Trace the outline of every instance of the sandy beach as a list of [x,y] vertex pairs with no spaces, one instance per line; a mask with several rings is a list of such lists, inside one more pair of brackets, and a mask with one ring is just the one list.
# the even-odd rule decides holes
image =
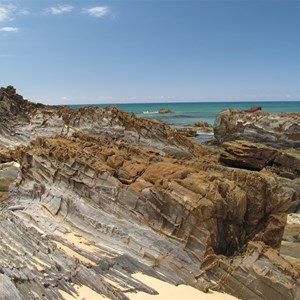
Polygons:
[[215,300],[228,300],[239,299],[230,295],[212,291],[210,291],[207,293],[202,292],[190,286],[184,285],[175,286],[164,281],[139,273],[138,273],[133,276],[139,280],[158,291],[159,295],[150,295],[143,292],[139,292],[135,294],[129,293],[126,295],[132,300],[166,300],[164,299],[181,300],[185,299],[194,300],[202,300],[206,299]]
[[[202,292],[190,286],[184,285],[175,286],[163,281],[146,275],[141,273],[136,273],[138,274],[134,274],[134,278],[135,278],[146,284],[150,287],[155,289],[159,294],[157,295],[151,295],[143,292],[133,293],[126,293],[127,297],[132,300],[167,300],[165,299],[180,300],[188,299],[191,300],[232,300],[239,299],[230,295],[213,291],[210,291],[207,293]],[[75,290],[77,291],[78,295],[71,296],[65,292],[59,291],[66,300],[72,300],[76,299],[81,300],[92,300],[109,299],[105,297],[98,294],[94,291],[86,286],[82,286],[74,285]]]

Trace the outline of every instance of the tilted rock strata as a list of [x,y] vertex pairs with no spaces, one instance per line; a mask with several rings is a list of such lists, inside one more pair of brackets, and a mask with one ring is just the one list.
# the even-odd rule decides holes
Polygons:
[[176,132],[176,130],[160,122],[153,120],[148,120],[135,117],[135,115],[120,111],[115,107],[82,107],[75,110],[67,107],[53,107],[30,103],[18,94],[8,95],[4,90],[0,90],[0,118],[2,115],[3,121],[0,126],[0,131],[2,135],[0,145],[8,146],[12,147],[21,144],[27,144],[41,136],[49,137],[56,134],[70,136],[75,132],[79,131],[87,133],[94,136],[100,136],[109,140],[123,140],[131,144],[158,149],[165,153],[173,154],[178,157],[191,157],[195,155],[201,155],[204,151],[197,145],[192,142],[186,137]]
[[[22,164],[22,194],[30,185],[35,201],[33,205],[28,198],[26,210],[33,215],[42,209],[50,212],[54,219],[61,218],[72,228],[78,228],[86,234],[93,234],[95,239],[105,241],[122,253],[127,253],[136,260],[149,265],[175,283],[188,283],[205,290],[218,278],[219,287],[241,297],[241,292],[233,290],[237,279],[243,283],[260,280],[256,272],[251,270],[263,262],[265,267],[280,275],[280,268],[275,272],[272,260],[258,256],[253,260],[253,266],[247,263],[247,255],[234,267],[235,273],[229,273],[232,259],[221,255],[232,255],[246,251],[248,240],[262,241],[273,248],[279,248],[286,218],[286,211],[290,204],[290,198],[299,196],[294,190],[284,188],[275,176],[263,174],[257,176],[256,172],[223,168],[212,158],[206,157],[184,162],[162,154],[156,150],[144,149],[122,142],[111,143],[105,140],[78,133],[71,137],[40,138],[27,148],[19,147],[14,153],[14,158]],[[261,288],[257,295],[251,288],[245,295],[264,299],[260,293],[268,292],[268,285],[274,283],[274,276],[270,277],[265,283],[257,283]],[[277,292],[289,294],[291,298],[299,293],[298,287],[291,289],[288,284],[283,284]],[[297,278],[294,273],[286,280],[297,287]],[[210,263],[208,257],[214,257],[223,267],[219,269],[220,264]],[[18,203],[16,196],[10,199],[11,204]],[[232,279],[222,280],[225,274]],[[23,211],[17,211],[17,215],[22,215]],[[258,253],[265,251],[265,245]]]
[[227,109],[218,114],[215,120],[214,129],[214,133],[216,140],[220,143],[227,141],[238,140],[238,139],[267,144],[275,147],[289,147],[300,148],[300,113],[284,113],[272,114],[264,111],[258,110],[252,112],[248,111],[240,111],[233,109]]
[[[131,274],[140,271],[175,284],[188,284],[205,291],[209,288],[220,289],[245,299],[296,299],[300,297],[299,273],[278,254],[288,209],[292,199],[299,199],[299,192],[293,181],[270,172],[260,172],[229,168],[219,164],[217,158],[208,155],[199,147],[170,128],[158,122],[141,119],[113,108],[102,109],[89,107],[77,109],[42,107],[26,110],[26,117],[19,122],[15,122],[10,133],[2,132],[0,161],[5,163],[0,174],[5,199],[0,205],[0,288],[10,289],[8,297],[18,299],[62,299],[60,290],[76,295],[74,284],[85,285],[111,299],[127,299],[127,292],[141,290],[152,294],[156,292],[132,278]],[[11,88],[5,101],[16,93]],[[20,163],[9,163],[10,159]]]
[[199,130],[205,132],[212,132],[213,130],[213,126],[208,123],[204,121],[197,121],[196,123],[195,121],[194,127],[195,127]]
[[223,150],[220,154],[220,161],[225,164],[229,166],[259,171],[266,167],[281,176],[293,179],[300,177],[300,160],[295,157],[291,156],[280,151],[274,148],[268,147],[264,145],[240,140],[241,141],[224,142],[222,145]]

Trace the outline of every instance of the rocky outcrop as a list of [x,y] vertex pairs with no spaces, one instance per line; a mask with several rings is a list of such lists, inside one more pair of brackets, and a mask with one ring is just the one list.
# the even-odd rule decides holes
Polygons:
[[159,114],[165,114],[173,112],[169,109],[167,108],[161,108],[163,109],[159,109],[158,113],[159,111]]
[[219,143],[223,143],[225,141],[240,140],[239,139],[266,144],[276,148],[281,147],[289,147],[300,148],[300,113],[285,113],[273,114],[260,110],[240,111],[233,109],[228,109],[219,113],[215,119],[214,130],[214,134],[216,139]]
[[280,176],[289,178],[294,179],[300,177],[300,160],[290,155],[284,153],[274,148],[268,147],[264,145],[250,142],[246,141],[235,141],[231,142],[224,142],[222,145],[223,150],[220,154],[220,161],[225,164],[229,166],[246,169],[259,171],[265,168],[271,170]]
[[[7,110],[12,110],[11,106],[17,104],[15,115],[19,120],[11,125],[3,125],[1,144],[5,146],[16,146],[20,144],[26,144],[40,136],[44,136],[49,137],[56,134],[70,136],[75,132],[82,132],[87,133],[93,136],[101,136],[111,141],[116,140],[123,140],[129,143],[139,145],[143,147],[155,148],[178,157],[191,157],[195,155],[201,155],[202,150],[188,139],[163,123],[153,120],[148,120],[135,117],[135,115],[123,112],[114,107],[96,108],[98,107],[82,107],[76,110],[66,107],[56,107],[42,106],[31,104],[18,95],[13,95],[12,99],[5,96],[2,102],[6,106],[10,105]],[[5,110],[2,110],[3,115],[8,115]]]
[[182,135],[186,136],[187,137],[196,137],[198,134],[196,129],[195,128],[191,128],[187,127],[188,128],[176,128],[175,130]]
[[204,132],[211,132],[213,131],[213,127],[211,125],[204,121],[197,121],[196,123],[195,121],[194,127],[198,128],[196,129]]
[[[154,150],[145,149],[120,141],[114,143],[78,132],[71,137],[58,136],[50,138],[39,138],[28,147],[20,146],[13,153],[13,158],[21,163],[21,184],[10,188],[10,197],[6,205],[11,208],[22,205],[14,213],[14,217],[8,217],[12,212],[3,212],[4,218],[13,219],[13,224],[22,222],[23,240],[29,223],[40,229],[34,235],[39,241],[38,232],[42,232],[49,250],[45,257],[37,257],[42,265],[54,266],[49,257],[57,257],[58,272],[56,276],[35,275],[47,288],[47,293],[57,293],[56,286],[70,292],[71,287],[57,276],[75,269],[75,275],[70,276],[73,281],[93,287],[88,278],[97,276],[101,284],[97,291],[114,299],[125,299],[120,289],[118,297],[112,298],[114,288],[103,284],[107,277],[111,280],[121,280],[103,269],[103,256],[83,250],[56,236],[52,231],[57,227],[63,232],[76,229],[86,239],[97,241],[97,252],[103,253],[106,247],[114,248],[108,253],[118,258],[118,264],[107,261],[108,265],[122,268],[122,277],[126,278],[127,284],[131,282],[131,271],[140,268],[143,272],[157,276],[157,272],[164,275],[164,279],[177,284],[182,283],[193,285],[203,290],[215,286],[211,281],[217,282],[221,289],[240,297],[263,299],[263,295],[269,293],[269,285],[274,285],[278,276],[282,276],[280,269],[287,262],[275,260],[280,245],[286,217],[286,212],[290,205],[290,199],[299,196],[295,190],[285,188],[275,176],[228,168],[218,165],[215,159],[209,156],[186,161],[178,160]],[[291,289],[287,283],[297,284],[297,274],[290,265],[285,281],[276,292],[289,295],[290,299],[298,295],[298,289]],[[81,255],[78,263],[64,261],[65,257],[55,245],[68,248]],[[243,285],[257,280],[258,292],[251,288],[241,292],[235,290],[236,279]],[[39,294],[40,286],[34,287],[30,280],[18,286],[18,290]],[[274,274],[262,284],[259,274],[260,264]],[[14,280],[21,280],[18,266],[11,274],[4,268],[4,274]],[[27,268],[36,262],[21,255],[20,263]],[[88,260],[88,270],[80,263]],[[247,246],[249,240],[256,241],[251,247]],[[3,227],[10,228],[3,219]],[[124,255],[129,255],[130,259],[124,260]],[[1,257],[8,257],[7,251]],[[253,261],[249,266],[247,258]],[[136,289],[143,288],[139,284]],[[6,235],[7,229],[2,229]],[[150,265],[151,271],[146,267]]]
[[248,109],[244,110],[244,112],[249,113],[251,113],[262,110],[262,107],[260,106],[253,106]]
[[299,192],[291,178],[282,178],[271,172],[261,172],[227,167],[219,163],[217,157],[209,155],[201,148],[169,127],[154,121],[148,121],[120,111],[113,107],[103,109],[95,108],[84,108],[78,109],[41,107],[28,112],[29,120],[23,120],[23,126],[16,125],[17,141],[13,143],[14,137],[5,134],[5,142],[11,142],[9,149],[3,147],[3,164],[0,173],[0,180],[5,194],[0,206],[0,288],[9,289],[7,297],[12,299],[63,299],[63,292],[76,295],[75,285],[84,285],[111,299],[128,299],[128,292],[142,291],[155,294],[154,290],[132,277],[133,273],[139,271],[175,284],[189,284],[201,290],[218,289],[244,299],[296,299],[300,297],[300,274],[291,264],[280,256],[279,252],[287,214],[292,199],[299,199]]

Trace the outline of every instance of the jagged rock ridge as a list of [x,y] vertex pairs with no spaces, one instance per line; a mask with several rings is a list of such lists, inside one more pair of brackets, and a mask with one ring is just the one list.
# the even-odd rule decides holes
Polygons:
[[1,203],[0,220],[0,235],[3,242],[0,248],[0,262],[1,284],[11,289],[10,296],[22,299],[41,297],[48,299],[62,299],[59,290],[75,293],[72,283],[83,284],[112,299],[127,299],[127,292],[141,290],[151,293],[156,292],[131,277],[132,272],[140,271],[176,284],[185,283],[203,290],[210,288],[219,289],[245,299],[294,299],[300,296],[299,272],[278,254],[288,209],[292,199],[299,199],[299,194],[291,180],[269,173],[227,168],[218,163],[218,159],[205,153],[201,148],[161,123],[150,122],[119,111],[115,108],[84,108],[73,111],[67,108],[58,109],[43,107],[28,111],[29,121],[24,120],[22,128],[16,124],[17,137],[5,135],[3,145],[19,145],[13,149],[7,149],[3,158],[16,161],[21,165],[6,163],[0,176],[7,198]]
[[300,113],[284,113],[272,114],[259,109],[257,110],[239,111],[235,109],[226,109],[218,114],[215,120],[214,129],[214,136],[219,143],[223,143],[224,141],[239,140],[248,140],[254,142],[267,144],[273,147],[289,147],[300,148]]

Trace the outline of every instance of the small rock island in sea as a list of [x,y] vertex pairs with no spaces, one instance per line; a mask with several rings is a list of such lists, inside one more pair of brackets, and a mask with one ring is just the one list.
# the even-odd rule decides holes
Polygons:
[[159,114],[167,114],[172,112],[170,109],[166,108],[163,108],[159,109],[158,113],[159,111]]
[[[286,126],[299,119],[299,114],[281,116],[286,122],[260,111],[250,112],[234,112],[234,118],[224,112],[216,118],[215,137],[221,143],[226,140],[220,156],[211,153],[170,127],[162,123],[135,117],[114,107],[82,107],[76,110],[65,107],[53,107],[33,103],[23,99],[11,86],[0,90],[0,263],[0,287],[3,299],[64,299],[66,295],[78,295],[77,287],[83,286],[110,299],[130,299],[130,293],[144,292],[155,295],[157,291],[132,275],[138,272],[177,285],[184,284],[205,292],[213,290],[230,294],[241,299],[300,299],[300,285],[299,260],[290,258],[289,248],[285,246],[285,256],[280,253],[288,212],[296,212],[300,194],[299,181],[299,160],[269,146],[256,144],[256,140],[246,141],[249,136],[262,135],[266,132],[261,128],[269,116],[270,124],[281,124],[281,131],[275,130],[279,142],[298,147],[297,125]],[[249,114],[256,114],[256,119],[265,118],[261,123],[241,123],[246,113],[249,122]],[[293,226],[285,233],[286,239],[299,235],[299,227]],[[260,142],[272,140],[270,131]]]

